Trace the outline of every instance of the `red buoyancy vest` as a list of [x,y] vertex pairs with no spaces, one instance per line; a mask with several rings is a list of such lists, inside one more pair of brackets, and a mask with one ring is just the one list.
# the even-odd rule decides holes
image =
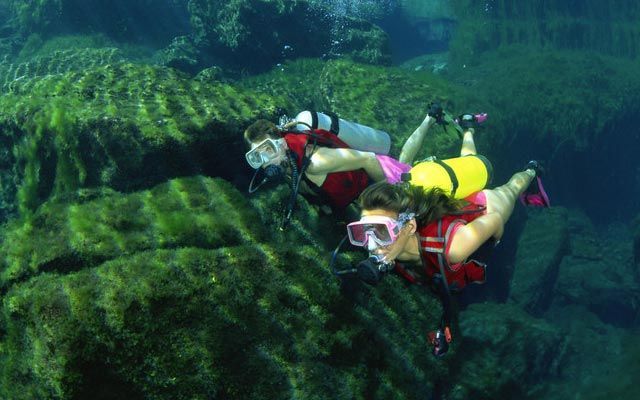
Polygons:
[[421,254],[425,273],[430,281],[436,275],[440,275],[442,266],[450,290],[455,291],[461,290],[469,283],[484,283],[485,277],[486,264],[480,261],[472,259],[465,262],[452,265],[448,262],[447,257],[451,241],[452,233],[457,226],[467,224],[483,214],[485,208],[472,203],[463,208],[463,212],[457,215],[448,215],[417,230]]
[[[358,197],[367,186],[369,182],[368,176],[364,170],[360,170],[329,173],[323,183],[319,188],[324,198],[329,202],[330,206],[340,209],[345,208]],[[319,129],[311,131],[307,134],[303,133],[285,133],[283,136],[289,148],[296,156],[296,162],[299,169],[301,168],[304,154],[307,143],[311,144],[316,137],[318,146],[338,148],[349,148],[349,146],[341,140],[334,134],[328,131]],[[308,179],[307,183],[312,184]]]

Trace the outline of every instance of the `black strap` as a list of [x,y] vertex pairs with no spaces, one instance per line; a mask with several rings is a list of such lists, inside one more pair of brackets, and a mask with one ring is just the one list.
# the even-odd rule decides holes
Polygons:
[[[280,230],[284,230],[288,225],[292,216],[297,201],[297,197],[301,180],[306,178],[305,174],[310,162],[310,158],[307,154],[307,148],[309,141],[307,140],[303,149],[303,154],[301,162],[301,168],[297,171],[297,158],[294,152],[288,151],[287,153],[289,157],[292,168],[292,173],[291,194],[287,208],[286,208],[282,223],[281,222]],[[313,141],[312,155],[317,146],[317,141]]]
[[313,111],[310,111],[312,119],[311,128],[315,130],[316,129],[318,128],[318,117],[317,112]]
[[[451,293],[445,271],[445,264],[444,253],[446,252],[447,242],[446,239],[443,245],[443,252],[437,254],[438,261],[441,278],[442,289],[440,291],[440,297],[443,309],[443,313],[441,319],[441,324],[443,329],[451,323],[453,315],[451,304]],[[444,237],[442,231],[442,219],[438,220],[437,237]]]
[[339,126],[339,118],[335,113],[327,112],[328,113],[324,113],[329,116],[331,120],[330,132],[338,136],[340,127]]
[[452,190],[450,195],[451,197],[455,196],[455,194],[459,185],[459,183],[455,173],[451,167],[442,161],[437,159],[436,159],[432,161],[443,167],[448,174],[451,180],[452,184]]

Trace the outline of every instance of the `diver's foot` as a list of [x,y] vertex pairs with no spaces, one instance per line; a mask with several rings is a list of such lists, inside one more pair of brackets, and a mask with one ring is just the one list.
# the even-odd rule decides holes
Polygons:
[[459,126],[465,130],[472,128],[476,128],[486,121],[487,117],[487,113],[480,113],[478,114],[463,114],[457,117],[455,121]]
[[525,167],[524,171],[532,170],[536,173],[528,188],[519,196],[519,198],[522,204],[526,206],[539,207],[550,207],[549,197],[544,189],[541,178],[544,172],[544,170],[538,161],[532,160]]
[[543,176],[545,171],[541,164],[536,160],[530,160],[526,165],[523,170],[525,170],[525,171],[530,169],[534,171],[537,177],[539,177]]
[[435,102],[433,102],[428,105],[427,116],[430,117],[433,121],[433,123],[438,123],[443,125],[446,124],[445,119],[445,115],[444,111],[442,107],[439,103]]

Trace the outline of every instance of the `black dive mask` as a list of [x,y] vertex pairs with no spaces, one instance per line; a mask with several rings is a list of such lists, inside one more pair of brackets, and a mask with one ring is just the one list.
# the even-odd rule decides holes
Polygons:
[[393,269],[395,265],[394,263],[384,263],[381,256],[370,255],[370,257],[357,264],[356,268],[359,279],[368,284],[374,286],[378,284],[383,279],[385,275]]

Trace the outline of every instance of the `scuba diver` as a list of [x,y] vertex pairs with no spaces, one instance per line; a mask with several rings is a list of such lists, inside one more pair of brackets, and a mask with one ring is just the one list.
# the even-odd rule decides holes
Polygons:
[[[453,121],[438,104],[432,104],[423,121],[405,142],[398,161],[387,155],[391,144],[389,135],[385,132],[340,119],[334,115],[305,111],[292,120],[281,120],[280,126],[263,119],[257,120],[245,130],[244,137],[250,149],[245,156],[250,166],[256,170],[248,191],[252,193],[268,180],[273,180],[285,176],[289,178],[291,195],[281,228],[289,222],[299,192],[312,202],[320,205],[323,211],[340,212],[353,202],[367,186],[374,182],[385,181],[391,183],[399,182],[403,174],[412,171],[411,165],[429,130],[436,122],[444,126],[452,122],[463,138],[461,156],[476,155],[476,150],[473,138],[474,127],[486,120],[486,114],[464,115]],[[260,173],[264,176],[258,184],[253,185]]]
[[548,197],[541,186],[540,176],[542,169],[537,161],[530,161],[524,170],[513,175],[507,183],[494,189],[485,189],[472,194],[463,199],[455,199],[439,188],[427,189],[405,183],[395,185],[384,182],[375,184],[364,190],[358,201],[361,208],[361,219],[347,225],[347,236],[352,245],[367,248],[370,258],[359,263],[355,269],[338,271],[333,266],[340,244],[334,253],[331,266],[335,274],[356,274],[364,282],[373,285],[377,284],[387,272],[394,271],[410,282],[429,287],[439,296],[443,306],[443,315],[439,329],[428,334],[434,355],[441,356],[446,353],[452,338],[450,329],[452,318],[451,293],[462,290],[468,283],[485,283],[486,253],[497,245],[503,235],[505,224],[511,216],[516,201],[525,193],[528,198],[527,205],[543,207],[549,207]]

